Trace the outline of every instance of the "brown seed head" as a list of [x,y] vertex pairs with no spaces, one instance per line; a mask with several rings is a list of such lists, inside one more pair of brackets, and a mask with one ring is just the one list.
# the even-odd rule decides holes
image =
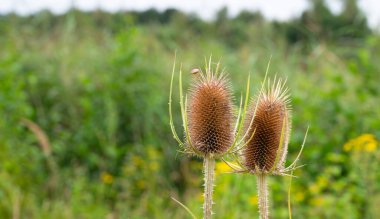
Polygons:
[[[245,127],[249,134],[247,135],[246,140],[247,141],[251,139],[243,151],[244,165],[246,168],[252,171],[268,172],[274,169],[280,169],[283,167],[286,156],[290,129],[290,110],[288,105],[289,99],[288,101],[287,89],[283,90],[284,84],[279,81],[275,87],[275,82],[272,87],[264,91],[257,100],[252,103],[250,114],[247,119]],[[250,128],[248,126],[252,124]],[[253,117],[253,122],[251,122]]]
[[222,76],[217,76],[209,72],[207,75],[197,79],[191,88],[190,103],[187,109],[188,113],[188,125],[190,138],[193,146],[197,152],[203,156],[218,156],[223,154],[232,145],[233,139],[233,120],[232,97],[227,80]]

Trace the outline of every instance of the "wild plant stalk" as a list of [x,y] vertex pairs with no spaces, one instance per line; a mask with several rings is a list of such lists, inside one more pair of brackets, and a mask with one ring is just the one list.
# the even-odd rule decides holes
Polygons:
[[257,183],[258,195],[258,199],[260,218],[263,219],[268,219],[269,217],[268,195],[268,189],[267,180],[267,176],[264,174],[257,174]]
[[59,180],[59,173],[57,164],[52,153],[50,141],[48,137],[45,133],[40,126],[32,121],[24,118],[21,121],[29,130],[33,132],[36,137],[38,141],[43,154],[46,160],[46,164],[48,169],[50,173],[50,176],[48,185],[47,189],[51,195],[57,194],[56,191],[58,186]]
[[252,128],[246,128],[252,132],[255,131],[255,134],[242,153],[244,166],[252,173],[257,174],[257,184],[259,200],[259,211],[261,219],[269,219],[269,213],[267,175],[282,171],[284,168],[284,164],[287,152],[288,142],[290,130],[290,114],[289,97],[285,88],[285,84],[280,79],[277,83],[276,80],[271,85],[269,79],[268,86],[261,95],[257,99],[252,101],[252,108],[255,108],[255,116],[251,115],[250,117],[254,117]]
[[212,215],[213,195],[214,180],[215,164],[215,159],[214,159],[210,157],[206,157],[204,160],[204,203],[203,208],[204,218],[206,219],[210,219]]
[[[285,82],[276,79],[271,83],[270,79],[265,87],[266,83],[265,78],[259,95],[251,101],[250,113],[248,115],[245,124],[245,132],[249,134],[245,138],[245,144],[236,151],[236,159],[238,166],[227,162],[236,172],[253,174],[257,176],[257,184],[259,204],[259,213],[261,219],[269,219],[269,195],[267,181],[269,175],[289,175],[288,173],[297,168],[296,165],[301,153],[306,139],[306,135],[300,151],[295,160],[290,166],[285,168],[284,164],[286,159],[289,138],[291,126],[291,118],[290,102],[287,88],[285,86]],[[269,63],[266,69],[268,73]]]
[[211,59],[206,64],[205,73],[198,69],[193,69],[191,73],[193,77],[188,101],[187,95],[184,97],[182,89],[182,74],[181,69],[179,75],[179,88],[181,115],[185,134],[185,140],[183,143],[179,138],[174,126],[171,107],[172,98],[172,91],[175,66],[174,64],[170,87],[169,108],[170,124],[173,136],[177,141],[185,154],[194,155],[203,158],[204,166],[204,198],[203,211],[205,219],[210,219],[212,216],[214,178],[215,160],[233,152],[243,142],[247,133],[243,134],[243,125],[248,103],[249,83],[249,76],[248,78],[245,102],[242,111],[242,99],[241,97],[239,114],[235,122],[234,117],[232,99],[232,94],[228,80],[223,71],[219,71],[219,63],[216,64],[216,70],[211,69]]
[[190,91],[189,105],[187,107],[187,98],[185,102],[185,118],[188,122],[185,128],[188,132],[187,138],[188,142],[187,151],[202,157],[204,164],[203,173],[204,171],[204,198],[203,211],[205,219],[210,219],[212,216],[213,194],[214,180],[215,158],[222,156],[229,148],[233,142],[233,118],[232,97],[228,81],[223,74],[218,72],[218,65],[215,72],[211,71],[211,61],[206,68],[206,75],[199,71],[194,75],[195,71],[192,71],[194,78]]
[[[253,118],[253,122],[252,126],[246,126],[247,131],[254,134],[251,139],[246,139],[248,143],[246,147],[242,150],[243,165],[246,171],[257,176],[257,183],[259,203],[259,211],[261,219],[269,219],[269,209],[267,177],[270,175],[289,175],[288,173],[293,171],[296,167],[296,163],[302,151],[306,137],[299,153],[296,159],[289,167],[285,168],[284,164],[286,159],[291,126],[291,110],[288,90],[285,86],[285,82],[280,79],[276,81],[276,79],[271,83],[269,78],[267,87],[257,98],[252,101],[251,109],[251,114],[248,118]],[[251,120],[246,121],[247,125]],[[290,176],[292,177],[292,172]]]

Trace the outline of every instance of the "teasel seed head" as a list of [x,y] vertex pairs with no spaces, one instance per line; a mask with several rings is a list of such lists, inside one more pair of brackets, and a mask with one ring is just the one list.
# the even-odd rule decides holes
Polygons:
[[285,82],[275,79],[272,85],[269,79],[268,81],[268,85],[251,104],[250,113],[245,123],[245,128],[248,134],[245,141],[249,141],[242,152],[244,166],[251,172],[258,173],[263,173],[280,172],[284,169],[284,165],[286,157],[289,137],[291,128],[290,113],[289,96],[285,87]]
[[199,75],[195,77],[191,86],[189,104],[187,108],[189,137],[193,148],[196,152],[202,156],[215,157],[222,156],[228,149],[232,145],[234,138],[233,130],[234,122],[232,99],[229,82],[223,72],[219,73],[217,68],[215,72],[212,72],[209,66],[204,75],[201,71],[196,71]]

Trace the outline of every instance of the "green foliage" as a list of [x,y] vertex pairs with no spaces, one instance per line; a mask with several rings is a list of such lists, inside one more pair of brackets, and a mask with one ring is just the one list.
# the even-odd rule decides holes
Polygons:
[[310,44],[317,44],[321,41],[337,45],[352,45],[363,40],[371,34],[371,31],[368,27],[366,18],[362,13],[358,7],[355,0],[344,0],[343,9],[339,14],[333,14],[327,6],[324,0],[310,0],[311,7],[302,14],[300,18],[296,18],[292,22],[284,23],[275,23],[290,44],[302,44],[307,50]]
[[[45,11],[28,17],[12,15],[0,15],[0,159],[0,218],[9,218],[17,214],[22,218],[185,218],[190,216],[180,206],[171,200],[172,196],[184,203],[197,215],[201,214],[202,196],[201,161],[185,157],[179,152],[169,127],[168,103],[170,76],[176,49],[178,62],[182,62],[184,88],[188,85],[190,69],[204,65],[204,58],[212,54],[214,61],[219,59],[231,77],[237,103],[245,87],[247,75],[251,71],[253,94],[259,87],[271,55],[270,76],[277,74],[288,78],[293,108],[293,129],[289,151],[289,160],[295,159],[308,124],[310,128],[304,152],[299,163],[307,165],[295,172],[291,194],[293,218],[373,218],[380,213],[375,207],[380,203],[379,170],[380,109],[377,105],[379,96],[380,36],[369,30],[364,19],[352,1],[347,1],[342,14],[334,15],[324,5],[323,1],[313,1],[314,6],[298,19],[287,23],[273,23],[266,21],[259,13],[243,12],[234,18],[229,18],[227,9],[220,11],[215,22],[205,22],[194,16],[171,10],[162,13],[152,10],[142,13],[132,12],[111,14],[99,11],[88,13],[72,10],[68,14],[57,16]],[[255,179],[247,175],[221,174],[229,170],[217,163],[215,210],[220,218],[245,218],[258,216]],[[271,194],[273,218],[287,218],[287,179],[272,177],[269,182],[274,189]],[[48,145],[53,153],[49,156],[44,155],[39,138],[21,122],[24,117],[35,122],[49,139]],[[376,143],[375,150],[344,150],[345,143],[361,145],[360,140],[350,141],[366,133],[373,134]],[[173,96],[173,112],[175,127],[180,127],[178,95],[175,89]],[[59,179],[54,181],[54,167]]]

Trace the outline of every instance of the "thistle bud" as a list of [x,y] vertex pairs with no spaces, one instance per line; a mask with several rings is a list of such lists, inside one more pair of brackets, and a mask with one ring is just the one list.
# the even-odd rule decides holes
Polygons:
[[249,171],[258,172],[269,172],[283,169],[287,151],[291,123],[290,122],[290,115],[289,102],[287,92],[280,80],[279,81],[266,89],[259,95],[258,99],[252,102],[250,113],[247,119],[245,127],[248,134],[245,141],[249,141],[243,151],[243,164]]

